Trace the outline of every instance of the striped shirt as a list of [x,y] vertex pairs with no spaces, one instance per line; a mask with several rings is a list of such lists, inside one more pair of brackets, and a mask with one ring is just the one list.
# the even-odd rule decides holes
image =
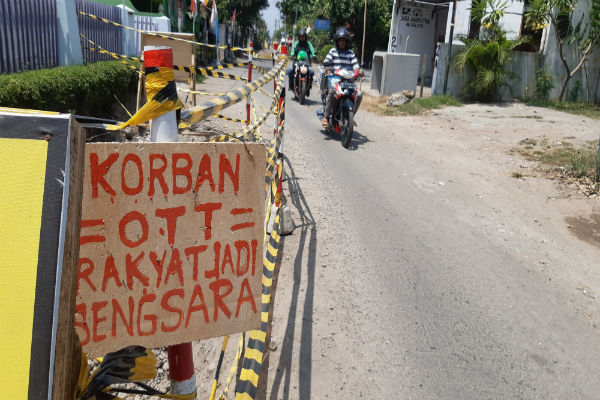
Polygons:
[[353,51],[349,49],[345,50],[339,50],[334,46],[329,52],[323,62],[323,65],[330,66],[332,65],[334,69],[341,69],[352,70],[360,68],[358,61]]

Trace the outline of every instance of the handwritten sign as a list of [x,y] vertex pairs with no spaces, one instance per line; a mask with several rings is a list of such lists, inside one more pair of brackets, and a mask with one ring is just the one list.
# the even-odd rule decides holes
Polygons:
[[264,190],[265,146],[257,144],[159,143],[141,144],[96,143],[86,145],[83,205],[76,313],[76,327],[84,351],[95,355],[133,344],[156,347],[213,337],[257,328],[260,323],[261,272],[263,248],[265,195]]

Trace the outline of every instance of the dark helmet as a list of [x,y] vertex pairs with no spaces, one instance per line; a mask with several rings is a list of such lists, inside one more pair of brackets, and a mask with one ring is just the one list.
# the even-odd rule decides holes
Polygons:
[[303,36],[307,39],[308,39],[307,34],[307,33],[306,29],[300,29],[298,32],[297,37],[298,35],[298,39],[302,36]]
[[350,38],[350,34],[348,30],[346,28],[342,27],[340,28],[338,28],[335,34],[335,42],[336,48],[338,45],[338,40],[343,38],[344,39],[346,40],[348,46]]

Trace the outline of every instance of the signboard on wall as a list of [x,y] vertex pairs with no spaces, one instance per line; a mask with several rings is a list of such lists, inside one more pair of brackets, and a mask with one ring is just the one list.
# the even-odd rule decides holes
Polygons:
[[330,28],[330,20],[326,19],[315,19],[315,30],[329,30]]
[[95,356],[134,344],[152,348],[251,330],[259,327],[265,206],[264,173],[266,150],[262,144],[194,143],[94,143],[86,146],[80,257],[75,325],[84,351]]

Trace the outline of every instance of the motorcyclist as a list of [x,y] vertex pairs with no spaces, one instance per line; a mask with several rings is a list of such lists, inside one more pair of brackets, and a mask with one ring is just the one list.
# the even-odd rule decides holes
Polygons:
[[[297,60],[298,55],[300,51],[304,51],[308,56],[309,60],[314,60],[316,57],[316,53],[312,44],[307,37],[307,33],[305,29],[300,29],[298,32],[298,41],[294,43],[291,53],[292,59]],[[294,69],[296,62],[294,61],[287,69],[286,73],[287,73],[289,81],[289,87],[291,91],[294,86]],[[312,82],[314,76],[314,72],[313,68],[309,66],[309,72],[311,77],[310,82]]]
[[[342,27],[337,29],[335,36],[335,46],[328,53],[323,63],[328,73],[331,73],[331,67],[334,70],[338,69],[353,70],[358,77],[360,69],[358,61],[355,54],[349,47],[350,34],[348,30]],[[334,103],[334,90],[330,87],[326,100],[326,104],[322,121],[322,127],[328,127],[328,120],[331,116]],[[356,114],[362,100],[362,93],[357,90],[355,99],[354,112]]]

